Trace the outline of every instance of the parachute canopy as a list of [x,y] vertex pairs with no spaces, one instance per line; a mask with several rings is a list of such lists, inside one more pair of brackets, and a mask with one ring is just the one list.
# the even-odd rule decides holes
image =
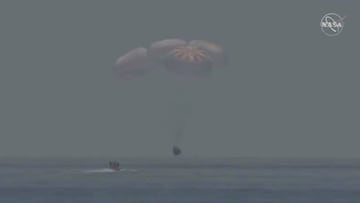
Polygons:
[[153,64],[148,55],[147,49],[143,48],[144,47],[140,47],[131,50],[123,56],[119,57],[116,62],[113,66],[113,70],[114,74],[118,76],[121,79],[130,79],[138,76],[142,76],[149,72],[150,72],[153,67]]
[[[205,77],[212,73],[213,68],[222,67],[226,65],[225,55],[222,47],[214,43],[202,40],[192,40],[188,42],[182,39],[172,38],[174,39],[165,39],[151,43],[148,49],[143,47],[139,47],[131,50],[123,56],[119,57],[113,67],[113,71],[119,79],[130,79],[145,75],[153,70],[157,68],[162,68],[178,76],[183,76],[193,78]],[[193,88],[193,84],[187,81],[180,80],[179,88],[176,93],[174,118],[171,119],[174,123],[175,140],[172,151],[174,156],[179,156],[182,152],[179,146],[179,143],[182,136],[191,112],[191,102],[186,100],[187,96],[186,93],[188,88]]]
[[148,49],[141,47],[133,49],[118,59],[114,65],[113,68],[114,73],[121,79],[128,79],[144,75],[157,67],[160,67],[180,75],[191,76],[205,76],[211,73],[212,69],[215,67],[220,67],[225,65],[224,51],[222,47],[216,44],[202,40],[194,40],[187,42],[181,39],[165,39],[163,40],[152,43]]

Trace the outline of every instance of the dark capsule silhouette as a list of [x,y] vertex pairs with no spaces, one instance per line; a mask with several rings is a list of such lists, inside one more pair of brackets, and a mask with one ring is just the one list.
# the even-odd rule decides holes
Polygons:
[[180,155],[182,151],[181,150],[178,146],[173,146],[173,155],[176,156]]

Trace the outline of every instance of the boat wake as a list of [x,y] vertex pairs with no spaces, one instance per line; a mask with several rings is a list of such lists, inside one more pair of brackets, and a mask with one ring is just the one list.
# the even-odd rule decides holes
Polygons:
[[82,171],[85,173],[111,173],[118,172],[118,171],[111,169],[107,168],[104,168],[100,169],[92,169]]
[[135,172],[138,170],[134,169],[124,169],[126,168],[117,170],[106,168],[102,168],[100,169],[93,169],[85,170],[82,172],[87,173],[108,173],[123,172]]

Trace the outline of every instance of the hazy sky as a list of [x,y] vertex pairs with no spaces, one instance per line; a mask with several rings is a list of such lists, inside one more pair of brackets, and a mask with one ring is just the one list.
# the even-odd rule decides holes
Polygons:
[[[175,88],[162,74],[153,74],[141,80],[127,82],[115,81],[110,68],[118,57],[134,47],[147,46],[153,41],[165,38],[204,39],[223,44],[229,56],[229,67],[218,71],[190,94],[194,96],[194,112],[182,143],[184,156],[222,156],[297,157],[360,157],[360,123],[359,69],[360,3],[356,1],[291,1],[188,0],[184,1],[164,0],[91,1],[87,0],[69,1],[23,0],[19,1],[1,1],[0,6],[0,156],[119,156],[124,157],[169,156],[173,139],[168,130],[168,100]],[[346,17],[343,33],[336,37],[328,37],[321,32],[319,25],[321,17],[327,12],[335,12]]]

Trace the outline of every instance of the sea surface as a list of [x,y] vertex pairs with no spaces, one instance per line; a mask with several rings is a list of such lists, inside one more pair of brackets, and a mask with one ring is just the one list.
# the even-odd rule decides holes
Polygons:
[[124,203],[261,203],[360,203],[360,160],[308,159],[255,159],[249,158],[233,159],[118,159],[122,170],[115,172],[106,168],[109,159],[20,159],[0,158],[0,203],[68,203],[72,202],[103,203],[117,202]]

